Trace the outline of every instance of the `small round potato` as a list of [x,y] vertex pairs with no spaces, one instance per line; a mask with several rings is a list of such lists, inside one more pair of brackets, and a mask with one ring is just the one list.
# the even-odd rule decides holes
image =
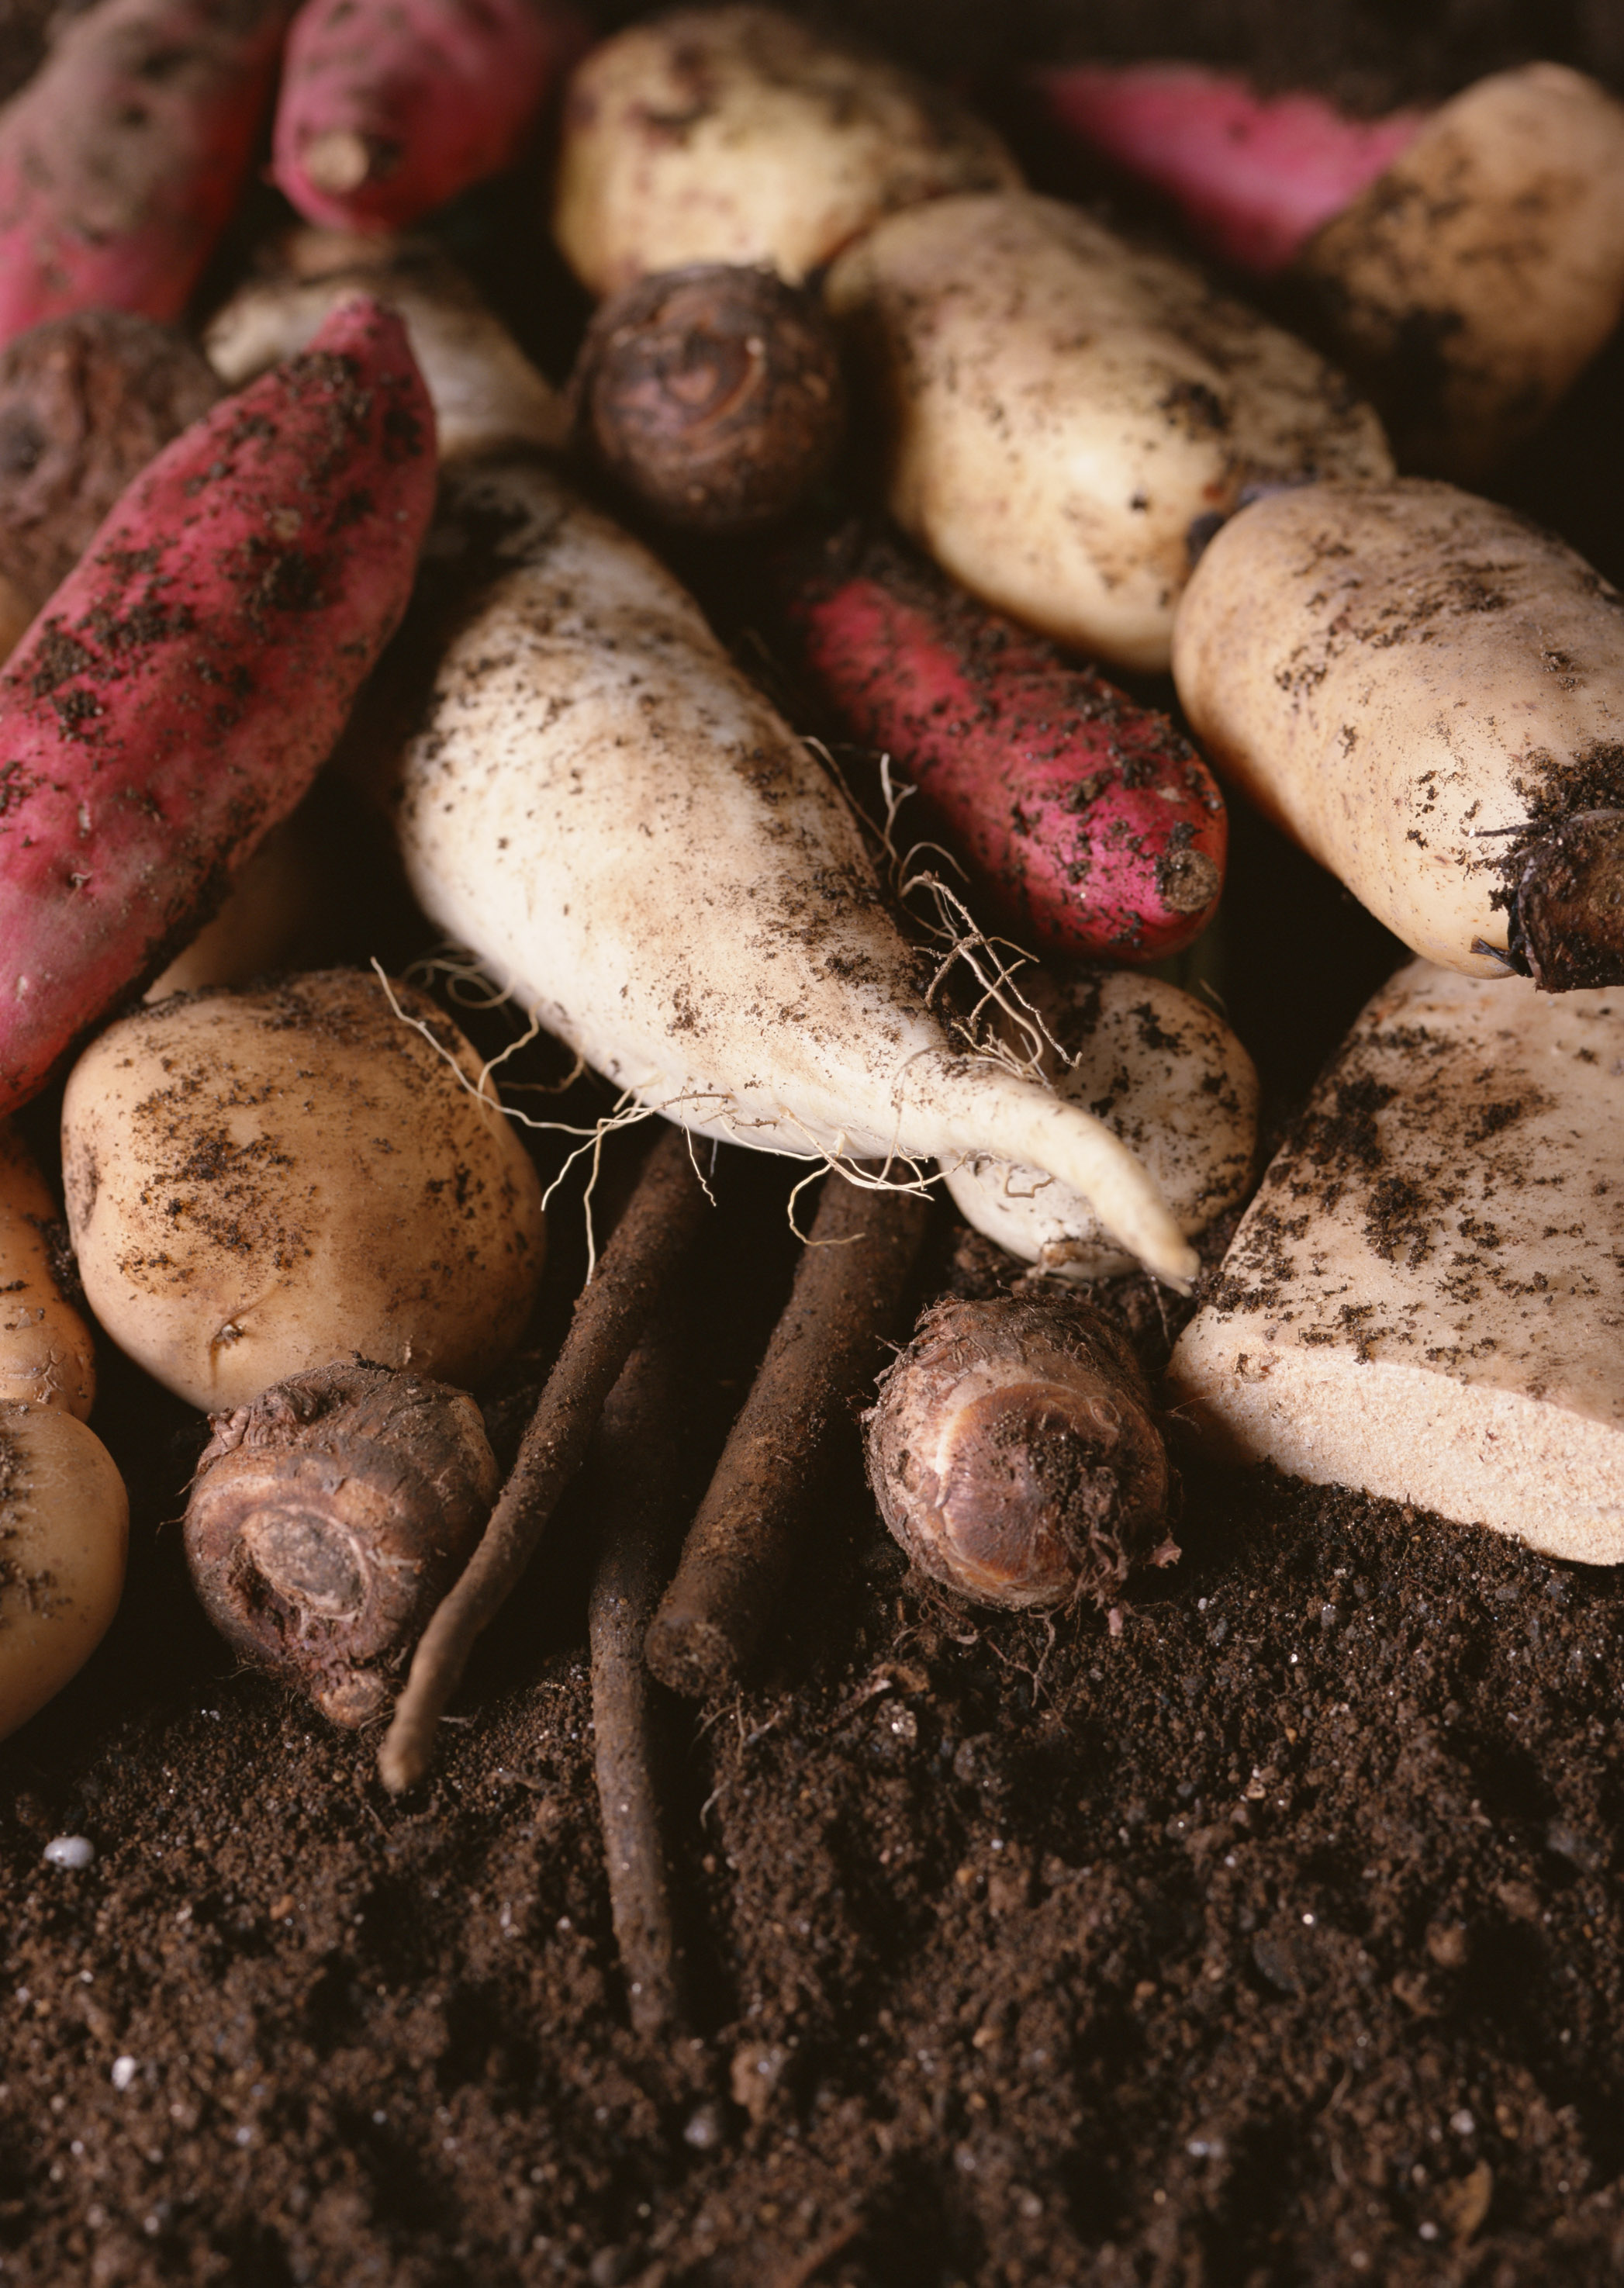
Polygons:
[[292,978],[262,990],[181,995],[115,1024],[83,1056],[69,1079],[63,1115],[65,1180],[71,1230],[89,1302],[108,1333],[163,1385],[215,1413],[242,1404],[267,1386],[350,1353],[466,1387],[491,1370],[519,1336],[532,1301],[543,1257],[539,1184],[532,1163],[491,1095],[474,1094],[479,1063],[462,1035],[424,997],[394,985],[395,999],[440,1045],[394,1013],[376,976],[339,970]]
[[763,6],[689,8],[624,30],[590,52],[576,70],[566,97],[553,210],[553,234],[567,261],[591,292],[604,297],[647,274],[699,263],[769,264],[795,284],[882,215],[949,191],[1018,186],[1020,173],[995,134],[947,96],[881,58],[829,44],[793,18]]
[[825,290],[831,310],[847,323],[888,429],[888,494],[892,514],[956,579],[986,601],[1056,638],[1131,669],[1167,667],[1175,608],[1200,545],[1249,491],[1324,475],[1379,481],[1393,469],[1379,421],[1336,371],[1299,341],[1212,288],[1192,266],[1131,245],[1081,211],[1054,200],[1011,193],[939,199],[883,221],[833,266]]
[[1393,163],[1300,252],[1295,272],[1319,311],[1322,337],[1383,411],[1406,468],[1473,483],[1547,415],[1615,329],[1624,310],[1624,106],[1596,82],[1564,67],[1541,61],[1482,79],[1440,108]]
[[[1048,1052],[1044,1062],[1058,1092],[1102,1118],[1135,1149],[1154,1178],[1182,1233],[1193,1237],[1244,1196],[1256,1150],[1258,1088],[1255,1068],[1244,1046],[1216,1013],[1169,982],[1126,972],[1058,973],[1023,971],[1018,982],[1071,1065]],[[968,1223],[1008,1251],[1064,1280],[1078,1282],[1113,1275],[1134,1266],[1083,1196],[1034,1168],[978,1154],[946,1173],[947,1189]]]
[[123,1586],[130,1510],[123,1479],[102,1442],[83,1422],[56,1406],[0,1405],[0,1738],[9,1736],[66,1685],[92,1652],[114,1618]]
[[89,1417],[95,1392],[94,1346],[84,1319],[61,1296],[46,1235],[59,1221],[57,1205],[12,1123],[0,1124],[0,1404],[25,1403],[63,1410],[83,1421]]

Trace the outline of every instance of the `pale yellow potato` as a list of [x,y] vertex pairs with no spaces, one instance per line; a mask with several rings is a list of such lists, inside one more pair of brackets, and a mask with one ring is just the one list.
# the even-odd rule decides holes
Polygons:
[[1030,195],[945,198],[887,219],[836,263],[825,285],[828,304],[851,331],[887,428],[889,504],[894,515],[955,577],[987,601],[1052,636],[1132,669],[1166,668],[1176,607],[1200,544],[1250,488],[1320,477],[1382,479],[1393,467],[1378,419],[1334,369],[1297,340],[1210,286],[1194,267],[1130,244],[1074,207]]
[[947,95],[881,58],[829,44],[796,20],[764,6],[686,9],[622,31],[590,52],[576,68],[566,99],[552,215],[553,234],[567,261],[591,292],[606,297],[646,274],[701,262],[771,265],[796,283],[884,214],[950,191],[1019,185],[1020,172],[995,134]]
[[91,1411],[95,1392],[94,1347],[90,1328],[60,1294],[44,1232],[60,1219],[59,1208],[12,1122],[0,1123],[0,1405],[25,1404],[61,1410],[83,1421]]
[[1470,481],[1482,477],[1513,442],[1539,425],[1614,330],[1624,309],[1624,107],[1596,82],[1556,63],[1533,63],[1483,79],[1442,107],[1378,180],[1308,242],[1295,267],[1322,314],[1321,335],[1381,407],[1405,467]]
[[115,1024],[82,1057],[69,1078],[63,1111],[64,1173],[71,1228],[89,1304],[113,1339],[169,1389],[211,1412],[242,1404],[269,1385],[352,1352],[466,1387],[495,1366],[524,1328],[543,1259],[539,1183],[530,1160],[491,1095],[473,1094],[479,1061],[456,1028],[419,994],[392,987],[402,1009],[429,1024],[457,1069],[392,1009],[373,973],[334,970],[290,979],[260,990],[180,996]]
[[1200,562],[1179,611],[1173,663],[1180,700],[1213,767],[1327,867],[1414,951],[1471,975],[1504,974],[1513,900],[1541,823],[1624,804],[1624,602],[1572,549],[1503,507],[1419,478],[1378,487],[1309,487],[1255,503],[1224,528]]
[[[1170,982],[1127,972],[1086,973],[1066,979],[1024,968],[1016,981],[1050,1037],[1042,1068],[1060,1097],[1084,1106],[1132,1148],[1155,1180],[1175,1222],[1188,1238],[1203,1231],[1245,1195],[1256,1150],[1258,1079],[1248,1051],[1217,1013]],[[1008,1251],[1064,1281],[1087,1281],[1131,1270],[1136,1259],[1121,1248],[1085,1196],[1036,1168],[982,1153],[945,1166],[946,1188],[967,1222]]]
[[1181,1419],[1224,1459],[1274,1464],[1315,1483],[1342,1483],[1511,1535],[1555,1557],[1614,1566],[1624,1561],[1624,1188],[1619,1150],[1624,991],[1594,989],[1551,997],[1521,979],[1497,985],[1416,961],[1372,1000],[1317,1089],[1296,1134],[1272,1163],[1226,1254],[1214,1294],[1179,1339],[1169,1370],[1170,1396]]
[[290,233],[278,248],[279,267],[242,285],[213,317],[204,335],[204,351],[221,378],[234,390],[304,348],[334,309],[357,293],[372,295],[400,315],[434,407],[439,458],[445,464],[474,457],[495,445],[525,441],[549,449],[563,445],[568,423],[562,398],[524,354],[464,274],[431,242],[360,238],[349,234],[303,228]]
[[79,1670],[110,1625],[122,1594],[128,1544],[129,1506],[123,1479],[102,1442],[82,1421],[55,1407],[0,1403],[0,1737],[7,1736],[46,1704]]

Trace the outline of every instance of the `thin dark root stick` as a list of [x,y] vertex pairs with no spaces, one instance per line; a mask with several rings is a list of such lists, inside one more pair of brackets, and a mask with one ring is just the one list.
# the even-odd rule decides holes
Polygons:
[[633,2028],[650,2042],[679,2029],[687,2018],[670,1881],[656,1780],[657,1750],[651,1683],[642,1658],[642,1638],[654,1609],[681,1512],[681,1443],[675,1370],[675,1339],[667,1313],[658,1310],[605,1404],[591,1456],[605,1524],[589,1607],[596,1771],[613,1920]]
[[861,1188],[833,1172],[826,1179],[809,1244],[801,1258],[791,1295],[685,1544],[677,1572],[647,1633],[645,1657],[659,1680],[693,1697],[731,1688],[740,1682],[762,1644],[793,1561],[797,1535],[818,1493],[830,1433],[885,1362],[884,1339],[895,1324],[931,1212],[931,1202],[907,1192]]
[[380,1775],[391,1791],[398,1794],[419,1781],[429,1767],[436,1726],[463,1676],[474,1641],[494,1617],[521,1577],[561,1494],[581,1465],[606,1400],[646,1322],[662,1283],[698,1229],[706,1208],[683,1130],[673,1126],[655,1144],[593,1279],[579,1297],[569,1332],[521,1444],[518,1459],[467,1569],[437,1609],[417,1648],[379,1756]]

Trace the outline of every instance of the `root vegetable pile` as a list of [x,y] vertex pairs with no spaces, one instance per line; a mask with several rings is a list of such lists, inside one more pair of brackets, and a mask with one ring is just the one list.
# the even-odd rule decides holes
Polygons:
[[[1153,1393],[1130,1342],[1218,1251],[1255,1174],[1258,1076],[1224,1016],[1170,980],[1219,908],[1228,825],[1210,764],[1425,957],[1372,1005],[1266,1180],[1176,1352],[1177,1414],[1216,1450],[1406,1494],[1584,1559],[1620,1557],[1619,1282],[1605,1269],[1624,973],[1624,601],[1564,543],[1430,473],[1479,474],[1558,401],[1624,309],[1624,106],[1572,72],[1526,65],[1421,114],[1363,123],[1182,66],[1052,74],[1047,100],[1101,149],[1172,191],[1208,246],[1268,272],[1313,343],[1231,298],[1195,265],[1025,185],[1000,137],[945,91],[762,6],[691,7],[606,38],[573,69],[554,154],[532,131],[580,34],[537,0],[310,0],[290,28],[281,0],[103,0],[70,20],[0,133],[0,1735],[27,1720],[83,1661],[118,1601],[128,1511],[118,1469],[89,1428],[94,1343],[59,1284],[54,1196],[9,1122],[66,1069],[61,1164],[78,1274],[103,1333],[212,1425],[185,1523],[197,1593],[232,1647],[346,1727],[391,1716],[378,1771],[392,1794],[424,1778],[440,1717],[586,1459],[610,1528],[590,1603],[605,1819],[635,2030],[654,2042],[701,2016],[662,1848],[649,1673],[718,1708],[758,1664],[863,1402],[875,1499],[931,1594],[1118,1628],[1136,1567],[1172,1562],[1177,1487]],[[717,1152],[779,1153],[824,1193],[759,1372],[746,1359],[691,1497],[678,1394],[682,1283],[711,1220]],[[609,1237],[574,1302],[543,1284],[543,1198],[586,1158]],[[999,1299],[932,1301],[883,1374],[887,1330],[980,1261]],[[283,44],[272,176],[239,208]],[[356,966],[265,975],[330,933]],[[938,1191],[958,1211],[952,1272],[926,1229]],[[639,1174],[610,1136],[658,1114]]]

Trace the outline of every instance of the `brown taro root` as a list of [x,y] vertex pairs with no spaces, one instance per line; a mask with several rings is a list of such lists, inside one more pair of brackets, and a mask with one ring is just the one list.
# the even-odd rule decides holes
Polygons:
[[1078,1298],[1042,1292],[982,1302],[947,1300],[924,1313],[913,1342],[881,1379],[879,1402],[866,1418],[867,1474],[886,1524],[919,1569],[978,1602],[1006,1607],[1060,1607],[1089,1597],[1109,1606],[1135,1562],[1169,1563],[1179,1554],[1167,1530],[1171,1470],[1141,1371],[1124,1335]]
[[99,307],[43,322],[17,338],[0,354],[0,558],[5,575],[28,600],[30,618],[71,570],[116,500],[163,446],[215,403],[222,386],[201,351],[178,331],[143,317]]
[[793,509],[831,467],[844,433],[845,395],[837,346],[830,324],[812,298],[763,267],[697,265],[644,279],[606,303],[594,318],[582,347],[574,385],[579,440],[629,492],[667,520],[713,532],[739,532],[764,526]]
[[185,1546],[196,1592],[215,1625],[244,1657],[298,1688],[335,1722],[353,1728],[381,1711],[388,1696],[390,1671],[404,1657],[478,1540],[497,1487],[498,1472],[474,1401],[448,1386],[351,1358],[287,1379],[230,1412],[212,1417],[213,1436],[200,1461],[185,1520]]

